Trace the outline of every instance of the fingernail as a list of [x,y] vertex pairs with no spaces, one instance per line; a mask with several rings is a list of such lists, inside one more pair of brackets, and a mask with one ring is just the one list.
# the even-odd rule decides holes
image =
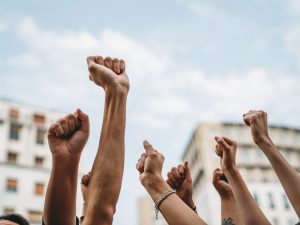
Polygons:
[[217,136],[215,136],[215,140],[218,141],[219,139],[219,137]]

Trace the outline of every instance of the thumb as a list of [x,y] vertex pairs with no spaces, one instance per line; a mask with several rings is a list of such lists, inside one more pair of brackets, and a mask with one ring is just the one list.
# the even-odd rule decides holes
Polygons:
[[81,124],[81,130],[87,133],[89,132],[89,117],[79,109],[77,109],[78,119],[80,120]]
[[189,168],[188,161],[185,161],[184,166],[185,177],[189,180],[192,181],[191,173]]
[[155,151],[150,143],[149,143],[146,139],[143,143],[144,148],[148,156],[149,154],[150,156],[150,154],[155,152]]

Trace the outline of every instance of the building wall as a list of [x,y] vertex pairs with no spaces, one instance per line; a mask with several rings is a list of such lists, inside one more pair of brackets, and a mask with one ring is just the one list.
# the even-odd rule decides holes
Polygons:
[[[211,183],[212,178],[212,174],[215,168],[219,167],[219,160],[214,151],[215,147],[214,136],[228,136],[238,142],[237,160],[237,164],[246,183],[252,193],[259,197],[261,208],[273,224],[296,224],[297,218],[289,202],[285,203],[283,199],[286,197],[277,177],[265,155],[254,145],[249,128],[242,124],[200,124],[195,131],[183,156],[183,160],[188,160],[190,165],[194,184],[194,198],[196,199],[199,215],[206,220],[208,224],[220,224],[220,200],[218,194]],[[296,170],[300,171],[300,131],[284,127],[270,126],[270,135],[281,152]],[[274,200],[275,204],[274,208],[270,208],[270,197]]]
[[[45,194],[51,169],[51,153],[47,141],[46,133],[49,126],[64,115],[61,113],[4,100],[0,100],[0,214],[5,214],[8,209],[13,210],[24,215],[28,218],[37,216],[40,220],[43,210]],[[11,124],[15,124],[19,126],[19,138],[15,141],[11,136]],[[78,180],[77,212],[80,217],[82,206],[82,199],[80,191],[80,185]],[[8,183],[8,178],[17,182],[17,191],[7,190]],[[42,193],[36,195],[35,191],[37,183],[44,186]],[[43,138],[39,138],[39,141],[43,140],[43,143],[37,143],[37,134],[38,130],[43,131]],[[79,171],[83,171],[81,165]],[[35,221],[39,224],[41,221]],[[41,164],[41,158],[43,162]]]

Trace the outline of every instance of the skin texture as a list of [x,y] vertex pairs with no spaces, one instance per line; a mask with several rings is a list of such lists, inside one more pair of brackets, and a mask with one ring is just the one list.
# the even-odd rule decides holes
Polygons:
[[236,202],[242,222],[246,225],[251,225],[255,224],[260,225],[270,225],[270,223],[265,216],[258,206],[257,206],[255,201],[251,195],[239,171],[236,166],[235,160],[237,147],[237,143],[234,141],[226,137],[215,137],[217,143],[216,148],[216,153],[220,158],[220,164],[223,171],[228,180],[235,198]]
[[49,182],[47,190],[44,208],[44,216],[43,218],[46,225],[72,225],[76,224],[76,194],[77,188],[78,166],[81,154],[82,151],[89,137],[89,121],[88,116],[78,109],[77,109],[75,113],[70,114],[59,120],[55,124],[51,125],[48,131],[48,141],[52,156],[52,168]]
[[183,164],[181,164],[176,167],[173,167],[167,174],[168,178],[166,182],[168,183],[170,187],[174,189],[179,198],[180,198],[192,209],[196,208],[195,207],[195,206],[192,195],[193,195],[193,187],[191,175],[190,170],[188,166],[188,162],[187,161]]
[[224,173],[221,169],[218,168],[214,171],[213,176],[213,184],[221,199],[221,221],[225,221],[223,220],[226,219],[231,218],[234,225],[240,225],[242,224],[237,205],[235,200],[234,195],[226,177]]
[[[149,142],[144,141],[143,145],[146,152],[142,154],[136,165],[136,167],[140,174],[140,181],[152,198],[155,203],[160,199],[161,195],[167,192],[170,188],[168,184],[164,180],[161,175],[164,160],[164,156],[155,150]],[[204,225],[205,223],[202,219],[195,214],[176,194],[172,194],[164,200],[161,204],[159,209],[162,214],[169,225]]]
[[243,115],[244,123],[251,128],[252,137],[254,141],[258,146],[264,153],[270,162],[276,173],[290,201],[295,211],[300,219],[300,194],[299,190],[300,184],[300,177],[298,173],[293,168],[285,159],[277,149],[273,143],[268,133],[268,127],[267,114],[263,111],[250,110],[249,112]]
[[118,199],[122,182],[124,166],[125,142],[124,138],[125,134],[126,110],[126,102],[129,89],[129,81],[125,69],[125,60],[113,59],[109,57],[104,58],[100,56],[91,56],[87,58],[88,67],[90,74],[90,80],[103,89],[105,93],[105,98],[103,120],[98,150],[96,156],[92,169],[88,187],[87,189],[86,212],[83,225],[100,225],[112,224],[114,214],[116,210],[116,206]]

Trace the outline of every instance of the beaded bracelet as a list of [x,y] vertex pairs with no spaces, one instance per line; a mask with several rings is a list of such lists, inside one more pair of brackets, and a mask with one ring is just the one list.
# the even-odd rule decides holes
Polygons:
[[172,189],[169,190],[163,194],[161,196],[157,202],[155,204],[155,208],[156,220],[158,219],[159,207],[164,200],[169,196],[174,193],[176,193],[176,191]]

